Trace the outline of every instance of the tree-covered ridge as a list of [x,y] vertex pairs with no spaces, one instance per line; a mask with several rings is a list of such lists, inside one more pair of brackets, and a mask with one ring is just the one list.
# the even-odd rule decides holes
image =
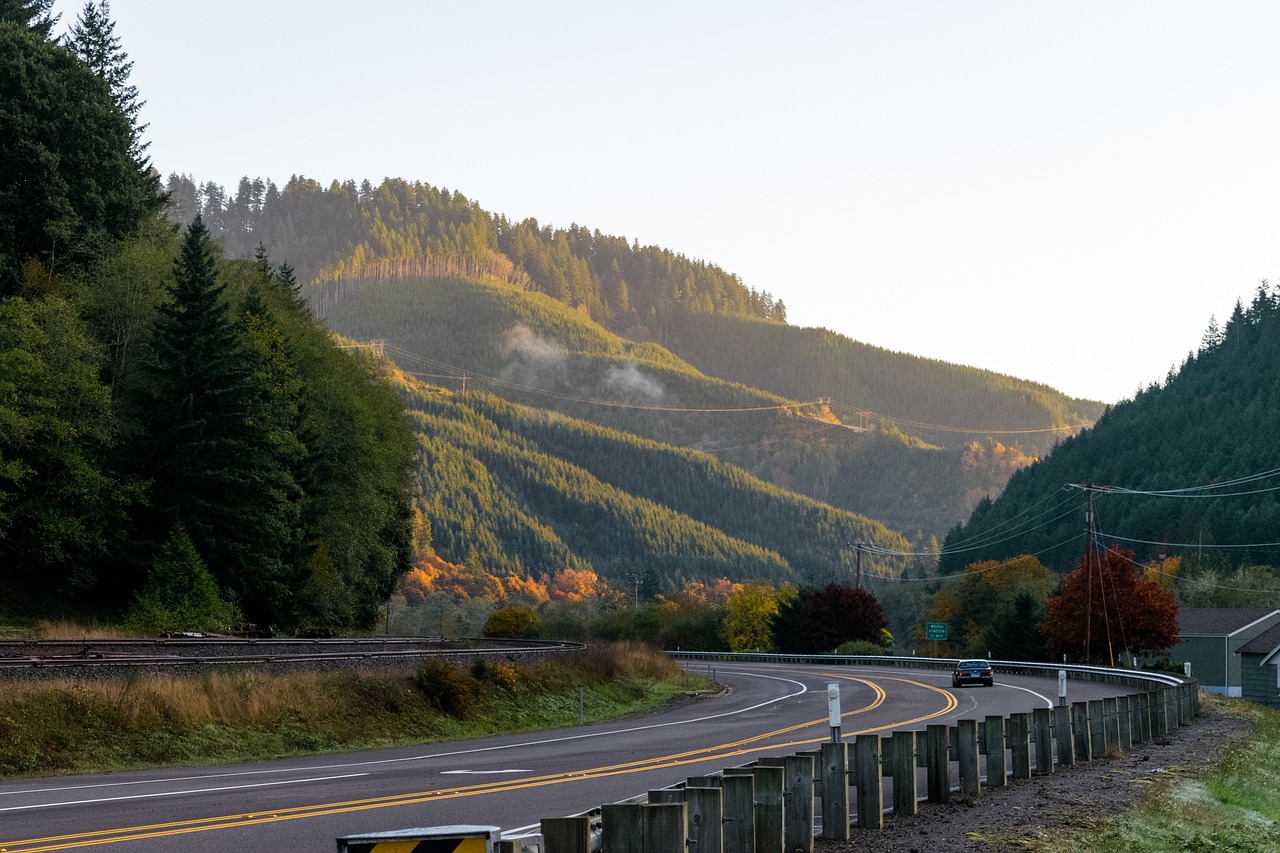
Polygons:
[[[449,562],[478,567],[493,574],[534,578],[567,569],[588,569],[625,588],[628,576],[644,576],[659,589],[674,590],[691,580],[764,580],[772,582],[849,577],[852,570],[851,541],[875,543],[887,549],[905,550],[906,540],[875,522],[774,487],[700,453],[667,446],[551,413],[511,404],[479,391],[458,395],[421,388],[409,391],[408,402],[420,435],[422,492],[435,552]],[[894,562],[865,559],[864,571],[897,573],[901,567]]]
[[[1179,370],[1107,411],[1092,428],[1062,443],[1044,460],[1014,475],[998,499],[983,502],[968,520],[948,534],[941,568],[951,572],[978,558],[998,559],[1020,553],[1036,553],[1060,572],[1073,564],[1083,549],[1087,489],[1067,486],[1094,487],[1095,527],[1104,542],[1135,549],[1140,562],[1182,553],[1183,563],[1256,564],[1280,565],[1280,552],[1274,546],[1280,526],[1280,505],[1276,498],[1274,473],[1280,466],[1274,437],[1280,432],[1280,362],[1280,293],[1264,284],[1248,307],[1240,303],[1222,330],[1212,323],[1198,352],[1189,355]],[[1271,542],[1268,548],[1223,548]]]
[[958,447],[993,435],[1007,445],[1019,445],[1030,455],[1041,455],[1060,439],[1095,421],[1105,407],[1101,403],[1068,397],[1044,385],[983,370],[885,350],[821,328],[804,328],[755,321],[750,318],[704,314],[685,314],[671,325],[666,347],[707,374],[751,385],[793,399],[833,398],[838,416],[853,423],[893,424],[938,446]]
[[170,217],[183,223],[200,213],[233,256],[248,256],[260,241],[276,255],[290,259],[304,282],[316,285],[310,296],[322,314],[372,283],[409,277],[465,276],[500,281],[517,288],[541,292],[585,312],[607,326],[636,338],[661,340],[671,318],[682,311],[738,314],[785,322],[787,312],[781,300],[746,287],[738,277],[714,265],[655,246],[646,246],[575,225],[565,228],[545,227],[532,218],[518,222],[486,211],[458,192],[388,177],[376,189],[368,182],[333,182],[326,188],[310,178],[295,176],[280,189],[270,181],[242,179],[234,195],[214,183],[199,184],[188,176],[169,176]]
[[68,47],[48,38],[47,3],[28,3],[0,11],[0,177],[0,295],[57,291],[59,276],[75,275],[132,233],[140,220],[161,209],[159,185],[142,156],[132,118],[117,100],[120,93],[98,74],[110,69],[92,67]]
[[413,440],[400,400],[363,349],[343,350],[315,319],[288,264],[272,265],[264,249],[255,258],[227,261],[198,216],[180,230],[157,215],[164,205],[136,122],[140,101],[105,2],[88,2],[63,43],[53,39],[45,0],[0,5],[0,448],[0,602],[15,614],[71,613],[148,625],[148,630],[231,629],[239,618],[284,630],[303,625],[368,626],[411,561]]
[[449,388],[478,387],[535,407],[549,408],[669,444],[691,446],[713,442],[728,444],[756,441],[777,427],[780,412],[797,403],[739,384],[703,375],[656,344],[628,342],[561,303],[539,293],[523,293],[492,284],[455,279],[393,282],[364,292],[336,308],[324,319],[330,328],[357,340],[381,339],[399,366]]
[[555,410],[575,418],[663,443],[706,451],[773,484],[877,520],[908,534],[942,535],[984,495],[998,491],[1012,471],[1030,461],[1015,448],[986,438],[948,449],[925,446],[886,426],[865,430],[841,424],[827,409],[703,374],[658,344],[633,342],[613,334],[567,306],[542,294],[515,291],[503,285],[457,279],[393,282],[363,292],[329,313],[328,325],[357,340],[381,339],[398,365],[430,381],[456,390],[481,388],[530,407]]

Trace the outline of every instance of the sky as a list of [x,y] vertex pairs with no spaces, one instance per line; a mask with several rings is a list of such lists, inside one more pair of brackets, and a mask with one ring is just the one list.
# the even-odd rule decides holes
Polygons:
[[[1262,280],[1280,277],[1280,66],[1277,62],[1280,2],[1155,0],[795,2],[505,2],[227,0],[190,6],[152,0],[114,0],[109,8],[141,98],[155,168],[233,187],[243,175],[284,183],[296,173],[322,182],[396,177],[459,191],[489,211],[554,226],[582,225],[717,264],[785,302],[792,325],[822,326],[874,346],[1042,382],[1069,395],[1112,403],[1164,378],[1198,345],[1212,317],[1224,323],[1238,298],[1248,303]],[[55,0],[63,31],[84,4]]]

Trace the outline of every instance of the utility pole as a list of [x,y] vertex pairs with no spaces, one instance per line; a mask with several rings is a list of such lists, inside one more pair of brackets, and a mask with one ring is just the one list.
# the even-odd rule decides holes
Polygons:
[[861,556],[866,543],[848,543],[855,550],[855,589],[861,589],[861,579],[862,575]]
[[1095,545],[1096,531],[1094,505],[1094,496],[1097,491],[1103,488],[1091,483],[1081,484],[1072,483],[1067,485],[1084,491],[1087,499],[1086,508],[1086,523],[1085,530],[1086,534],[1085,557],[1087,589],[1086,634],[1085,654],[1086,664],[1091,657],[1091,626],[1093,589],[1092,580],[1095,563]]

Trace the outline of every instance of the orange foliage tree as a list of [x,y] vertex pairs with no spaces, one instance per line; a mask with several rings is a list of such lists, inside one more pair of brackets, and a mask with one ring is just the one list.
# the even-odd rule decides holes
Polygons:
[[1126,651],[1142,655],[1161,654],[1177,642],[1178,625],[1177,620],[1178,609],[1173,593],[1140,575],[1133,562],[1133,552],[1124,552],[1114,546],[1102,555],[1091,554],[1082,559],[1078,567],[1063,577],[1060,593],[1046,602],[1046,617],[1042,629],[1048,650],[1055,655],[1063,654],[1083,662],[1114,663],[1116,652]]
[[590,570],[578,570],[566,568],[551,575],[546,584],[547,596],[553,601],[564,603],[580,602],[597,596],[600,590],[601,582],[596,573]]
[[697,580],[688,581],[679,592],[657,595],[660,601],[679,607],[701,607],[724,608],[732,594],[742,585],[736,584],[723,577],[705,583]]
[[546,585],[538,581],[513,575],[499,578],[480,569],[449,563],[433,553],[419,559],[403,579],[401,588],[407,604],[412,607],[424,603],[428,595],[439,594],[458,600],[485,598],[498,602],[518,600],[533,604],[548,600]]

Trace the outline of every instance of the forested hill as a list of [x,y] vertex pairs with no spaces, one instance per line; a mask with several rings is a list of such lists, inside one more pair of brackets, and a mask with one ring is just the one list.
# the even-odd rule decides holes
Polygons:
[[[547,412],[507,403],[482,391],[459,394],[410,381],[405,395],[420,446],[420,485],[434,553],[460,575],[489,574],[509,589],[547,573],[563,570],[594,572],[616,588],[629,588],[628,578],[642,578],[652,591],[677,589],[690,580],[709,582],[717,578],[817,584],[850,577],[855,556],[848,542],[867,542],[894,551],[908,550],[909,542],[877,522],[777,488],[700,453],[670,447]],[[872,574],[898,575],[903,567],[889,558],[867,556],[863,569]]]
[[[168,180],[171,220],[182,221],[199,212],[233,255],[251,256],[259,247],[295,266],[311,304],[332,328],[359,340],[384,339],[401,349],[400,366],[436,376],[448,388],[490,377],[504,384],[484,387],[509,399],[554,410],[666,443],[706,450],[775,484],[882,520],[897,530],[940,535],[986,495],[998,493],[1010,472],[1097,417],[1102,404],[1072,399],[1035,383],[858,344],[826,330],[790,328],[782,301],[714,265],[577,226],[554,229],[489,213],[459,193],[390,178],[378,186],[292,178],[282,189],[261,180],[242,180],[235,193],[174,174]],[[808,408],[779,429],[777,412],[714,418],[672,414],[671,409],[765,408],[829,399],[820,412]],[[814,436],[815,414],[825,429]]]
[[1180,555],[1183,573],[1251,565],[1280,565],[1280,506],[1276,491],[1280,481],[1280,369],[1280,291],[1262,286],[1248,308],[1240,303],[1221,332],[1212,323],[1198,352],[1189,356],[1178,372],[1109,410],[1094,427],[1061,444],[1041,462],[1015,474],[998,500],[981,503],[966,524],[957,526],[947,538],[941,569],[952,573],[975,561],[1031,553],[1060,571],[1076,564],[1084,550],[1087,497],[1092,494],[1098,543],[1134,551],[1139,562]]
[[542,294],[515,291],[504,285],[455,279],[393,281],[366,290],[333,309],[326,318],[328,326],[356,340],[381,339],[387,357],[425,380],[453,390],[484,390],[527,406],[551,410],[656,442],[703,451],[771,483],[879,521],[909,535],[940,536],[967,513],[983,495],[997,492],[1012,471],[1029,460],[1017,451],[988,440],[952,450],[925,445],[891,429],[847,426],[811,400],[790,400],[741,384],[706,375],[654,343],[637,344],[612,334],[573,309]]
[[308,178],[295,176],[281,188],[269,181],[243,179],[233,195],[214,183],[199,184],[187,176],[171,175],[167,183],[173,221],[186,224],[199,213],[213,233],[221,235],[228,255],[249,258],[261,242],[274,257],[289,260],[303,283],[313,285],[312,302],[322,314],[370,283],[409,277],[463,276],[498,281],[518,289],[539,291],[589,314],[594,320],[633,339],[662,340],[667,321],[679,311],[729,313],[785,322],[786,310],[782,302],[745,286],[738,277],[714,265],[654,246],[646,246],[577,226],[552,229],[532,219],[516,222],[486,211],[460,193],[420,183],[388,178],[379,185],[332,182],[327,188]]
[[844,420],[859,423],[889,423],[932,444],[954,448],[992,435],[1007,444],[1020,445],[1029,455],[1042,455],[1060,439],[1097,420],[1104,407],[1100,402],[1070,398],[1047,386],[983,370],[893,352],[859,342],[822,328],[801,328],[730,315],[685,314],[670,325],[667,347],[706,374],[749,384],[792,399],[833,398],[834,412]]

